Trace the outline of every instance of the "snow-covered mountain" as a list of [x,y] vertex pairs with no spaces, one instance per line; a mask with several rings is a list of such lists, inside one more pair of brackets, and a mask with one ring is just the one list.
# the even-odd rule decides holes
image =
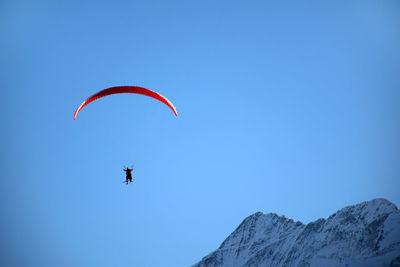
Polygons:
[[246,218],[230,236],[221,244],[219,248],[205,257],[192,267],[202,267],[277,266],[355,266],[359,267],[374,266],[400,266],[400,212],[394,204],[384,199],[374,199],[374,200],[343,208],[326,219],[319,219],[306,225],[298,221],[296,222],[291,219],[271,213],[265,214],[258,212]]

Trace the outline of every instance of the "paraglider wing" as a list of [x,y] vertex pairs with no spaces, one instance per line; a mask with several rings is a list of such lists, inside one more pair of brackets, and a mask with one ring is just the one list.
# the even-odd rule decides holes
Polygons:
[[76,119],[77,115],[83,107],[84,107],[90,103],[102,97],[114,94],[125,93],[132,93],[144,95],[154,98],[160,101],[165,104],[171,109],[177,117],[177,113],[175,108],[169,100],[160,94],[151,90],[142,87],[132,86],[116,86],[118,87],[113,87],[105,89],[93,95],[84,101],[78,108],[75,112],[74,116],[74,120]]

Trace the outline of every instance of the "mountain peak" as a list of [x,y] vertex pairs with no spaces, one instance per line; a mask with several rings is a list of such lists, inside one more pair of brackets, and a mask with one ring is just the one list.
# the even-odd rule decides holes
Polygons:
[[398,211],[398,209],[395,204],[394,204],[387,200],[382,198],[378,198],[372,200],[363,202],[355,205],[348,206],[340,210],[336,213],[330,216],[332,216],[339,213],[347,214],[345,213],[356,213],[363,214],[364,216],[368,215],[372,218],[376,216]]
[[272,213],[265,214],[261,212],[257,212],[247,217],[224,241],[217,250],[202,259],[195,267],[208,266],[296,266],[300,265],[321,266],[342,266],[347,264],[351,266],[368,266],[396,264],[400,262],[400,258],[396,258],[400,255],[400,212],[394,204],[385,199],[375,199],[346,207],[333,214],[326,219],[322,218],[306,225],[300,222]]

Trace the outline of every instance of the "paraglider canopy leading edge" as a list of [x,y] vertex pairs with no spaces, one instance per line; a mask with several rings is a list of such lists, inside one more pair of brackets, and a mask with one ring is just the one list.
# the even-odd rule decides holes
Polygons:
[[151,97],[156,99],[160,101],[166,105],[174,112],[175,116],[177,116],[177,113],[175,108],[171,102],[166,98],[160,94],[156,92],[142,87],[132,86],[116,86],[118,87],[113,87],[105,89],[93,95],[85,100],[78,108],[75,112],[74,117],[74,121],[81,109],[90,103],[102,97],[114,94],[125,93],[132,93],[139,94]]

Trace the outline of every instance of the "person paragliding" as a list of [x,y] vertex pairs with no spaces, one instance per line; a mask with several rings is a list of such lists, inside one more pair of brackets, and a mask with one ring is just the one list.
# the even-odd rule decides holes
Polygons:
[[[78,114],[85,106],[98,99],[106,96],[125,93],[136,94],[147,96],[157,100],[164,104],[171,109],[176,116],[178,116],[176,109],[172,103],[168,99],[157,92],[142,87],[136,86],[114,86],[116,87],[111,87],[100,91],[91,96],[82,102],[78,108],[75,111],[73,119],[75,120]],[[132,174],[133,168],[127,167],[123,169],[126,174],[126,180],[126,184],[133,182]]]
[[127,167],[124,169],[123,170],[125,171],[126,175],[126,183],[127,185],[129,181],[131,184],[133,180],[132,175],[132,171],[135,169],[131,168],[131,169]]

